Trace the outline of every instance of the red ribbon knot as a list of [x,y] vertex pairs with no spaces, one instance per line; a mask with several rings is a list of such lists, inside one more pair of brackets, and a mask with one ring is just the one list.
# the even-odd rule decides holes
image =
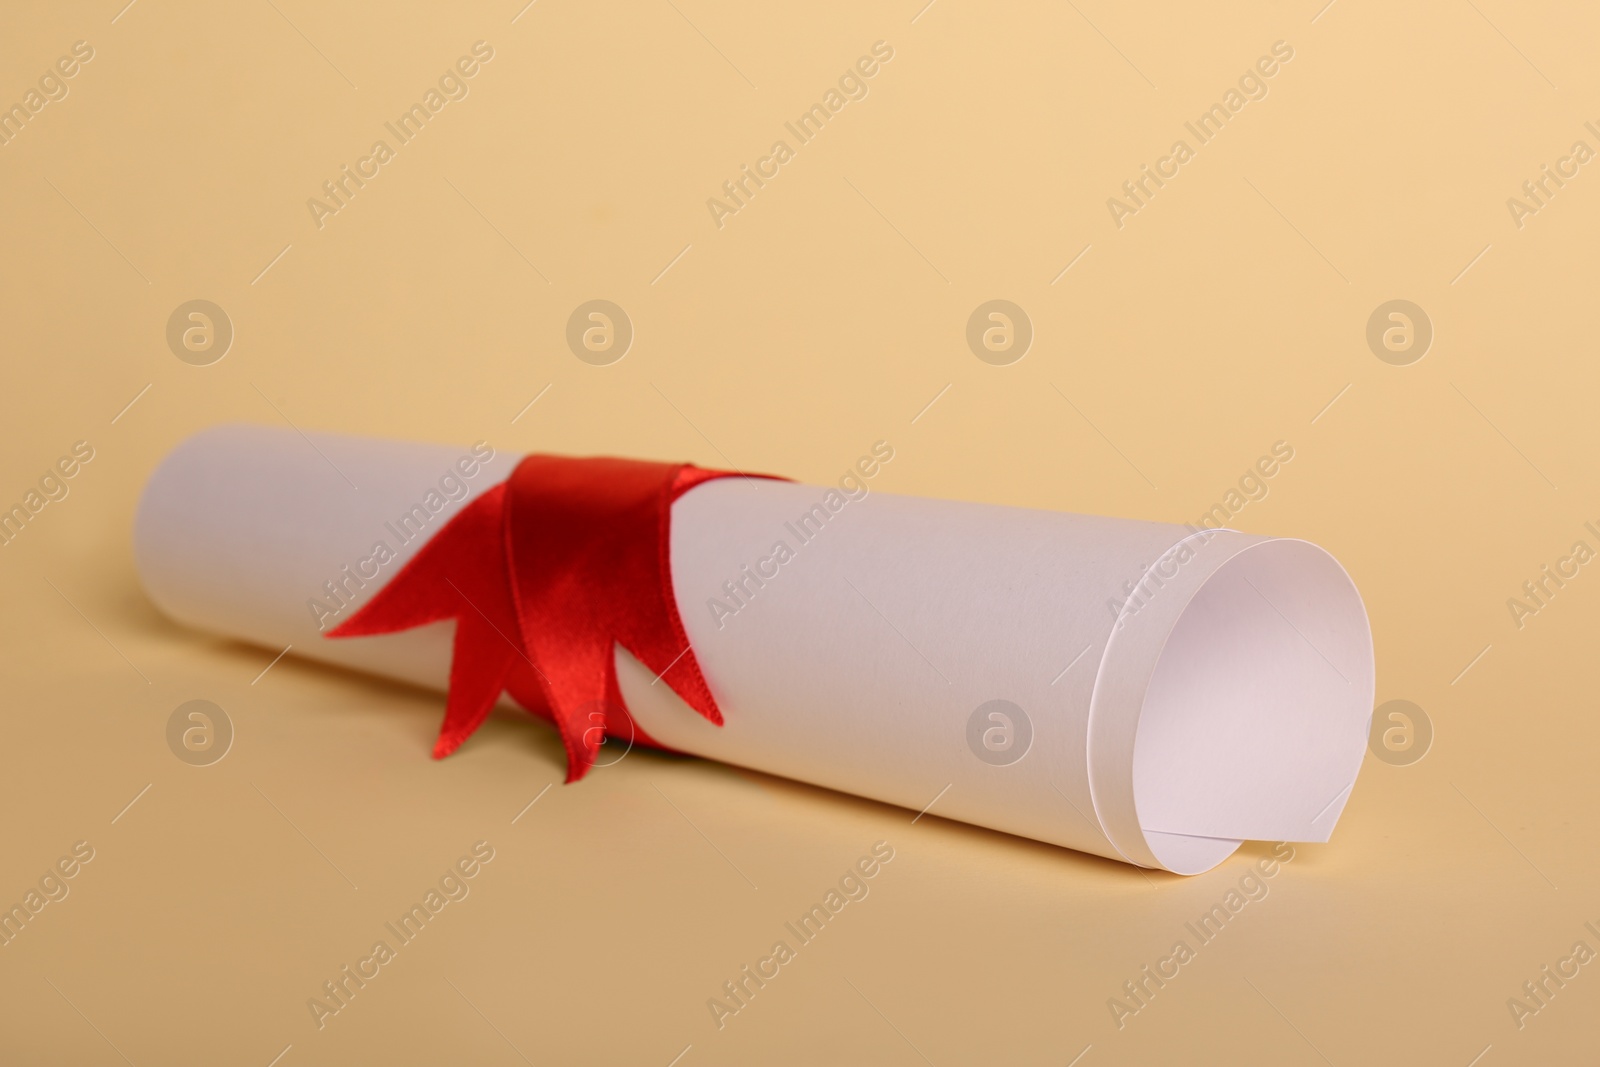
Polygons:
[[616,679],[614,646],[621,645],[708,720],[721,726],[722,716],[689,643],[676,603],[669,564],[671,503],[689,489],[733,472],[612,458],[569,458],[535,454],[522,459],[508,480],[485,491],[457,514],[360,610],[325,636],[339,638],[391,633],[447,619],[456,620],[446,713],[433,755],[440,759],[454,751],[483,723],[504,690],[524,708],[555,723],[567,752],[569,782],[579,779],[592,767],[605,734],[645,739],[627,714]]

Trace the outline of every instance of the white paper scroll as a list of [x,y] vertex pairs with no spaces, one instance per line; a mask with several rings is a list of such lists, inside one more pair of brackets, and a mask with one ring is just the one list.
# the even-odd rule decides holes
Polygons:
[[[647,734],[675,749],[1145,866],[1196,874],[1222,861],[1245,839],[1326,841],[1346,802],[1364,753],[1375,685],[1371,636],[1358,591],[1333,557],[1308,542],[1118,519],[892,496],[858,479],[849,490],[732,477],[698,486],[673,505],[671,559],[676,598],[693,648],[726,720],[721,728],[706,722],[621,648],[616,655],[627,707]],[[228,425],[188,439],[153,473],[134,530],[138,568],[154,602],[184,623],[441,690],[447,680],[452,622],[394,635],[332,641],[319,634],[353,612],[471,497],[508,476],[518,457],[490,452]]]

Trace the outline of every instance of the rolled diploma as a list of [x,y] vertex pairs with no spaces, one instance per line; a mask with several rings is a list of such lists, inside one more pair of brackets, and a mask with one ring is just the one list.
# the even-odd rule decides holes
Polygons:
[[[699,485],[672,505],[670,564],[679,613],[726,724],[710,724],[620,646],[615,656],[628,711],[650,737],[674,749],[1135,864],[1191,874],[1213,868],[1247,839],[1327,841],[1349,795],[1366,746],[1375,684],[1371,633],[1353,582],[1329,553],[1303,541],[1138,521],[928,499],[732,476]],[[330,641],[320,633],[351,615],[473,496],[508,477],[518,457],[499,452],[465,478],[458,448],[234,425],[211,428],[182,442],[151,476],[134,524],[136,565],[152,600],[179,621],[277,649],[442,690],[448,681],[453,621],[390,635]],[[371,555],[381,541],[396,557],[358,590],[341,569]],[[1019,745],[998,759],[980,757],[993,737]],[[997,719],[978,709],[995,699],[1014,704]],[[396,524],[426,503],[427,524]],[[314,600],[338,610],[320,626]],[[324,583],[344,581],[342,606]]]

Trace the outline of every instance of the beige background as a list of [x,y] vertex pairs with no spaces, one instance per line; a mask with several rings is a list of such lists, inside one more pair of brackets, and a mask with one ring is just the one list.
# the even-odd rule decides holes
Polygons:
[[[0,555],[5,700],[0,902],[15,902],[77,840],[97,854],[0,956],[0,1058],[15,1063],[748,1063],[1556,1063],[1593,1061],[1600,967],[1589,965],[1519,1030],[1505,1002],[1600,923],[1594,684],[1600,578],[1584,570],[1519,630],[1505,603],[1599,521],[1592,313],[1600,182],[1586,167],[1519,230],[1505,202],[1600,120],[1594,16],[1558,4],[1289,2],[1211,5],[830,3],[771,10],[707,0],[410,4],[101,2],[9,8],[0,40],[0,103],[19,99],[79,39],[96,54],[0,153],[5,428],[0,503],[16,503],[78,439],[94,458]],[[1236,526],[1317,540],[1346,563],[1367,599],[1378,649],[1378,700],[1412,699],[1434,722],[1433,750],[1409,767],[1369,761],[1332,844],[1307,847],[1121,1031],[1106,1003],[1228,891],[1267,845],[1185,881],[725,767],[641,753],[526,807],[562,770],[554,735],[526,718],[500,716],[450,761],[430,761],[439,697],[297,662],[173,626],[142,598],[130,563],[129,524],[142,481],[175,441],[224,419],[528,450],[672,458],[828,481],[878,437],[898,449],[877,489],[1182,522],[1202,514],[1278,439],[1296,454]],[[478,839],[497,850],[471,890],[319,1032],[305,1004]],[[719,1032],[705,1004],[878,839],[897,853],[858,902]],[[745,209],[716,228],[705,203],[880,39],[895,58]],[[480,39],[495,58],[321,230],[305,204]],[[1295,58],[1121,230],[1105,204],[1280,39]],[[624,306],[638,333],[626,359],[597,369],[566,350],[566,317],[592,297]],[[225,707],[238,733],[222,762],[196,769],[167,750],[167,716],[196,697]],[[992,297],[1024,307],[1037,337],[1020,363],[988,366],[964,342],[968,314]],[[181,363],[164,340],[168,315],[194,297],[223,306],[237,339],[214,366]],[[1394,297],[1425,308],[1437,337],[1420,363],[1388,366],[1365,343],[1368,315]]]

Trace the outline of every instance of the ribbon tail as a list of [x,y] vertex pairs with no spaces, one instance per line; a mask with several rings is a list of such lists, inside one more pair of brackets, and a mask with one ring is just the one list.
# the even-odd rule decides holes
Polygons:
[[499,699],[519,652],[513,648],[481,617],[470,613],[459,617],[455,635],[445,718],[433,751],[434,759],[442,759],[453,752],[482,725]]
[[[670,624],[676,628],[675,640],[681,635],[682,650],[670,658],[662,653],[641,653],[630,647],[629,651],[647,667],[656,673],[657,679],[669,686],[689,707],[716,726],[723,726],[724,720],[688,640],[674,606],[670,607]],[[672,600],[664,600],[665,605],[673,605]]]
[[[456,616],[466,617],[466,607],[504,589],[505,566],[499,538],[505,492],[503,483],[483,492],[428,541],[395,577],[382,586],[357,612],[323,636],[333,638],[372,636],[405,630]],[[506,604],[509,594],[487,600],[491,609],[508,618],[515,613]],[[470,602],[460,584],[476,592]]]
[[543,642],[535,640],[533,650],[535,660],[542,665],[540,679],[552,719],[561,737],[567,756],[567,784],[583,778],[596,762],[601,744],[606,736],[608,695],[618,691],[614,678],[614,665],[607,650],[606,663],[596,662],[589,650],[578,651],[568,650],[566,655],[541,654]]

